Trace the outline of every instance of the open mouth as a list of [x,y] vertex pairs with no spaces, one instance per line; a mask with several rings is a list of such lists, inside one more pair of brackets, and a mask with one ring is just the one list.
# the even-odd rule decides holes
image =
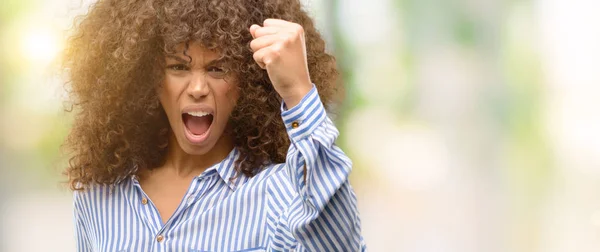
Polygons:
[[213,121],[213,115],[208,112],[196,111],[187,112],[182,114],[182,119],[186,129],[189,134],[188,139],[193,142],[199,142],[203,141],[208,132]]

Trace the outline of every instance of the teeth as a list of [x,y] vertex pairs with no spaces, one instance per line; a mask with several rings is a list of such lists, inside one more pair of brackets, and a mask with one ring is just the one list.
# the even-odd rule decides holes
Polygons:
[[197,111],[191,111],[193,112],[188,112],[186,113],[192,116],[199,117],[200,117],[208,115],[209,115],[211,114],[207,112]]

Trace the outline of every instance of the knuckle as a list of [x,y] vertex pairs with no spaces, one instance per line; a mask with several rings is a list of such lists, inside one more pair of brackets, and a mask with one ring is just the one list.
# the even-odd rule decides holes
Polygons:
[[295,24],[294,26],[296,33],[301,34],[305,33],[304,32],[304,28],[299,24]]
[[265,57],[264,61],[263,59],[263,64],[266,66],[271,64],[272,60],[271,57]]
[[281,44],[278,43],[278,44],[273,45],[273,47],[271,51],[274,56],[278,56],[280,55],[283,48]]
[[285,37],[285,40],[288,42],[293,42],[299,40],[301,38],[302,34],[296,31],[294,31],[290,33]]
[[263,26],[265,26],[271,23],[272,21],[272,19],[270,18],[268,18],[263,21]]
[[287,45],[291,44],[292,43],[296,40],[298,36],[295,34],[289,34],[285,36],[284,37],[282,40],[282,44]]

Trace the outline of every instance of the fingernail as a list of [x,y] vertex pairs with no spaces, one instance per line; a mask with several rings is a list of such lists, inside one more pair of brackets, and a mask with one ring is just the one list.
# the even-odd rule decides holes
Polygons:
[[256,26],[256,24],[254,24],[250,26],[249,30],[253,38],[255,38],[254,33],[255,28],[253,29],[254,26]]

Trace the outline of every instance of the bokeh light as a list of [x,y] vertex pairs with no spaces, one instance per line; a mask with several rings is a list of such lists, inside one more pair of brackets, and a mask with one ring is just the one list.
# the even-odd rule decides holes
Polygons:
[[45,66],[52,62],[56,57],[61,48],[60,43],[60,39],[57,33],[48,28],[38,27],[34,28],[30,28],[25,30],[21,41],[22,49],[21,53],[29,62]]

